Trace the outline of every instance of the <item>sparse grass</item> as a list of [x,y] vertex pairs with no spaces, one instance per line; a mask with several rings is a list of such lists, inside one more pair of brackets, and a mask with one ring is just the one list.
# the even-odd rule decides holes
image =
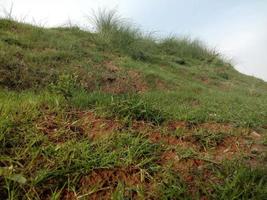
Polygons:
[[[199,41],[186,38],[174,37],[159,39],[142,33],[140,29],[121,18],[114,12],[101,11],[94,19],[96,28],[95,32],[84,31],[76,27],[48,29],[16,22],[11,19],[0,19],[0,197],[4,199],[62,199],[67,191],[72,191],[74,196],[87,199],[101,192],[114,199],[132,198],[155,199],[264,199],[266,195],[266,170],[260,167],[267,160],[262,156],[245,155],[246,162],[219,162],[213,157],[212,153],[224,139],[230,136],[242,137],[237,130],[230,132],[184,128],[174,131],[167,127],[169,121],[182,121],[197,125],[204,122],[219,123],[228,123],[236,127],[246,128],[249,133],[256,129],[262,132],[262,143],[258,151],[265,151],[267,114],[267,84],[260,80],[240,74],[214,51],[208,48]],[[97,182],[89,186],[84,191],[80,190],[83,177],[106,170],[115,171],[107,182],[103,176],[99,179],[108,185],[98,188]],[[187,148],[149,140],[151,135],[158,131],[173,139],[181,143],[190,141],[202,147],[196,150],[192,147]],[[129,180],[119,180],[115,175],[121,168],[123,178],[130,168],[138,171],[130,178],[138,182],[129,187]],[[162,153],[171,148],[179,159],[175,159],[169,155],[173,165],[166,165]],[[103,126],[107,120],[110,127],[120,123],[119,128],[115,129]],[[92,137],[95,129],[101,130],[98,139]],[[89,113],[94,113],[97,117],[91,119]],[[209,160],[202,159],[204,151]]]
[[192,134],[192,136],[195,141],[196,139],[196,142],[200,143],[200,144],[204,149],[213,148],[220,144],[226,138],[230,136],[230,134],[228,133],[219,132],[217,133],[212,132],[212,131],[201,130],[196,132]]
[[188,195],[187,194],[187,189],[186,185],[179,175],[173,171],[171,170],[166,170],[168,171],[163,171],[161,175],[159,176],[161,179],[160,181],[158,198],[166,200],[171,199],[190,199]]
[[179,148],[179,147],[175,149],[176,152],[179,157],[179,159],[188,159],[196,157],[198,154],[193,148]]

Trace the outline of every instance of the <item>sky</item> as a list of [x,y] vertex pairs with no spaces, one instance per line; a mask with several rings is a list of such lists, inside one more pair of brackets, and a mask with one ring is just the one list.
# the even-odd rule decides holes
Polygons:
[[158,35],[187,35],[202,40],[208,44],[211,48],[215,48],[227,58],[231,60],[237,70],[243,73],[258,77],[267,81],[267,0],[225,0],[221,1],[217,0],[22,0],[0,0],[0,11],[8,10],[13,2],[13,16],[24,21],[50,27],[63,25],[70,20],[75,24],[85,27],[88,22],[87,16],[92,14],[93,10],[104,9],[116,9],[120,15],[138,25],[145,31],[154,32]]

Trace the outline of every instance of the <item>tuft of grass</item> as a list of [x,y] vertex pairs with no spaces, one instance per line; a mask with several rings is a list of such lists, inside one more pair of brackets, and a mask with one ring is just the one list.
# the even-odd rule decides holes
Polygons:
[[178,155],[180,160],[184,159],[188,159],[196,157],[198,154],[193,148],[177,148],[175,149],[177,154]]
[[160,176],[159,176],[161,179],[158,189],[159,189],[159,193],[157,197],[160,197],[160,199],[168,200],[169,199],[190,199],[187,193],[187,186],[178,174],[171,170],[164,170]]
[[118,50],[127,51],[128,46],[129,46],[138,39],[139,30],[135,29],[123,19],[119,16],[115,10],[108,11],[106,10],[99,10],[99,12],[91,17],[91,21],[93,22],[95,30],[96,30],[97,34],[96,36],[97,42],[101,42],[111,48],[115,48],[115,50]]
[[109,117],[115,117],[123,120],[126,122],[131,123],[133,120],[149,122],[157,125],[161,124],[169,119],[170,119],[170,115],[158,108],[152,104],[147,103],[138,95],[132,95],[134,94],[116,96],[109,94],[101,93],[103,92],[88,93],[84,91],[82,92],[75,93],[70,100],[71,104],[79,108],[93,108],[97,107],[97,111]]
[[118,101],[114,101],[114,102],[110,104],[109,112],[113,113],[116,116],[130,122],[133,120],[141,121],[150,122],[157,125],[161,124],[169,118],[168,114],[160,110],[145,102],[137,96],[130,96],[128,97]]
[[248,167],[241,163],[235,164],[232,162],[226,162],[219,171],[219,178],[221,178],[222,182],[218,184],[212,184],[213,192],[214,193],[210,194],[212,198],[219,199],[265,199],[267,195],[267,173],[266,169],[258,168],[254,169]]
[[[167,37],[169,38],[165,38],[160,41],[159,45],[162,51],[167,54],[169,55],[176,56],[176,60],[180,58],[190,59],[195,58],[211,62],[212,61],[219,56],[218,55],[214,50],[211,50],[204,45],[201,41],[197,40],[193,40],[188,37],[181,38],[175,37]],[[177,61],[180,63],[181,65],[181,61]]]
[[230,136],[230,134],[229,133],[219,132],[215,132],[217,133],[210,131],[205,130],[201,130],[196,132],[192,135],[192,136],[196,141],[200,143],[201,146],[205,149],[207,149],[215,147],[221,143],[226,138]]

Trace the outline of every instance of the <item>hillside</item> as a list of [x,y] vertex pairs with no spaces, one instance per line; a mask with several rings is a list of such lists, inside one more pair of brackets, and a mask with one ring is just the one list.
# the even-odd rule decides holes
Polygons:
[[116,18],[114,13],[103,13],[94,18],[95,32],[84,31],[77,27],[42,28],[5,19],[0,20],[0,199],[236,199],[267,199],[267,82],[239,73],[215,51],[209,49],[199,41],[183,38],[171,37],[163,39],[156,39],[125,23]]

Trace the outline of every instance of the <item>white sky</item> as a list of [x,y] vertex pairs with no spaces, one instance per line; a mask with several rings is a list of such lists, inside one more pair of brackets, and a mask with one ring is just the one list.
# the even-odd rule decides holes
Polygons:
[[0,0],[0,5],[4,8],[8,9],[13,1],[13,15],[20,19],[24,18],[28,22],[33,22],[33,18],[37,24],[49,26],[64,25],[70,18],[72,22],[85,26],[87,22],[85,16],[90,14],[94,10],[101,8],[116,9],[124,17],[129,18],[145,30],[150,31],[156,31],[161,35],[175,34],[189,35],[203,40],[212,47],[216,47],[221,52],[228,57],[232,59],[237,69],[242,72],[248,74],[261,78],[267,81],[267,0],[225,0],[221,1],[217,0],[12,0]]

